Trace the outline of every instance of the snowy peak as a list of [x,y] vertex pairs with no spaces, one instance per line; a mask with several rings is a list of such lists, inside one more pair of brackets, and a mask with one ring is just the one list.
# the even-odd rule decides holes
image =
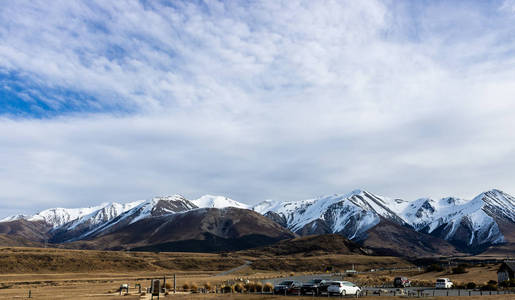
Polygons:
[[149,210],[151,216],[160,216],[168,214],[186,211],[193,209],[198,208],[197,206],[187,199],[181,195],[172,195],[174,196],[158,197],[153,198],[148,204],[147,207]]
[[88,226],[92,226],[101,224],[109,221],[117,217],[123,213],[141,204],[143,201],[139,200],[141,201],[137,201],[124,204],[116,203],[109,203],[104,205],[99,209],[95,211],[88,215],[83,216],[68,223],[63,226],[70,230],[84,225]]
[[251,207],[252,210],[259,213],[264,215],[266,213],[270,211],[274,211],[274,207],[280,204],[281,202],[275,200],[271,200],[269,199],[258,203]]
[[219,208],[234,207],[243,209],[247,209],[250,207],[247,205],[239,202],[223,196],[205,195],[195,200],[190,201],[200,208]]
[[22,214],[17,214],[19,215],[10,216],[0,220],[0,223],[5,222],[10,222],[20,220],[25,220],[30,217]]
[[286,226],[291,230],[300,234],[335,233],[340,233],[351,239],[358,239],[363,238],[367,231],[379,223],[382,218],[400,225],[409,226],[419,232],[426,233],[449,241],[462,249],[476,251],[493,244],[498,244],[506,241],[496,220],[509,220],[515,224],[515,198],[499,190],[494,190],[483,193],[471,200],[466,200],[454,197],[448,197],[437,200],[422,198],[412,201],[407,201],[400,199],[393,199],[376,195],[364,190],[355,190],[346,194],[338,194],[311,199],[297,201],[277,202],[268,200],[255,205],[252,209]]
[[262,202],[252,208],[255,210],[276,220],[284,220],[288,228],[293,231],[302,234],[329,233],[341,233],[347,237],[353,239],[361,239],[366,231],[379,223],[381,217],[404,225],[404,222],[390,207],[404,204],[404,201],[397,199],[393,200],[385,197],[378,196],[364,190],[355,190],[347,194],[337,194],[299,201],[279,202],[268,201]]
[[502,218],[507,218],[513,222],[515,222],[515,198],[499,190],[494,189],[480,194],[471,201],[476,202],[480,202],[483,206],[483,210],[484,210],[491,215]]
[[26,219],[29,221],[44,221],[49,224],[54,228],[60,227],[65,224],[85,216],[91,214],[96,211],[103,208],[106,204],[85,208],[55,208],[44,210],[33,216]]

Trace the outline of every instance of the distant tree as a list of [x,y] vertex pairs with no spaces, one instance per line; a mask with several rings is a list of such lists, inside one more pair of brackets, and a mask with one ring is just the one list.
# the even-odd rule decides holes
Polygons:
[[426,268],[426,271],[429,272],[441,272],[445,269],[439,264],[432,264]]
[[456,267],[452,269],[453,274],[462,274],[467,273],[467,265],[465,264],[461,264]]

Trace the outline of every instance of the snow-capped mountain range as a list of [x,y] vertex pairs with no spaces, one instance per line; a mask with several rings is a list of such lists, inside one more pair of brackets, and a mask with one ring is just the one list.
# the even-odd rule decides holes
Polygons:
[[391,221],[404,226],[408,226],[419,232],[430,234],[444,239],[461,248],[475,249],[494,244],[506,242],[505,237],[499,227],[499,222],[507,222],[515,226],[515,198],[499,190],[492,190],[481,194],[471,200],[464,200],[452,197],[436,200],[424,198],[413,201],[408,201],[378,196],[363,190],[356,190],[348,194],[326,196],[313,199],[287,202],[276,202],[268,200],[253,206],[254,210],[271,218],[293,231],[301,234],[340,233],[351,239],[360,240],[366,238],[366,232],[378,224],[383,219]]
[[0,222],[10,222],[18,220],[37,221],[44,221],[52,226],[51,234],[53,242],[67,242],[96,237],[119,229],[145,219],[182,213],[201,208],[220,208],[233,207],[252,210],[266,216],[279,224],[300,235],[334,233],[339,233],[350,239],[361,241],[367,239],[367,232],[386,220],[420,233],[427,234],[446,240],[461,249],[482,249],[488,246],[508,242],[505,237],[506,228],[515,228],[515,198],[499,190],[493,190],[482,193],[470,201],[452,197],[436,200],[425,198],[409,201],[379,196],[363,190],[356,190],[346,194],[338,194],[303,200],[286,202],[267,200],[252,206],[221,196],[206,195],[194,200],[188,200],[180,195],[158,197],[145,201],[137,201],[124,204],[116,203],[108,203],[93,207],[73,209],[59,208],[48,209],[31,216],[18,215],[6,218]]

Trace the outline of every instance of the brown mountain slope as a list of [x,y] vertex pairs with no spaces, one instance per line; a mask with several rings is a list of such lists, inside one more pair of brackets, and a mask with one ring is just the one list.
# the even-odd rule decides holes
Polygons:
[[357,243],[351,241],[340,235],[334,234],[326,234],[324,235],[314,235],[284,240],[278,242],[272,245],[257,248],[243,251],[240,253],[252,256],[259,255],[266,255],[279,256],[301,254],[305,256],[329,254],[338,254],[353,255],[351,254],[363,255],[372,254],[372,251],[369,250],[362,247]]
[[187,212],[160,217],[144,219],[113,232],[90,240],[71,243],[70,246],[82,248],[101,249],[127,249],[161,251],[214,252],[232,250],[240,250],[276,242],[280,240],[295,237],[293,233],[254,211],[230,207],[223,209],[210,208],[193,210]]
[[484,252],[480,255],[485,255],[507,257],[515,257],[515,223],[505,219],[504,220],[500,219],[496,219],[497,224],[498,223],[500,231],[503,233],[506,243],[491,246]]
[[51,229],[50,225],[42,221],[35,221],[19,220],[15,220],[17,221],[5,222],[0,223],[0,234],[10,235],[36,242],[41,242],[48,238],[47,232]]
[[26,238],[15,235],[0,234],[0,247],[41,247],[44,245],[43,244],[39,242],[35,242],[27,239]]
[[367,238],[362,242],[363,246],[370,248],[381,255],[388,255],[408,257],[418,257],[459,255],[461,253],[453,246],[445,240],[421,233],[417,232],[410,228],[402,226],[394,222],[382,219],[379,224],[374,227],[367,232]]

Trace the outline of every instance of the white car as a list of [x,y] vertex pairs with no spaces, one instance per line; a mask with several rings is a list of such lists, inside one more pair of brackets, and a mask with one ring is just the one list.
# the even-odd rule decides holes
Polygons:
[[434,286],[438,289],[449,289],[453,287],[453,285],[452,281],[448,278],[439,278],[436,281],[436,285]]
[[353,283],[352,282],[344,281],[333,281],[335,282],[331,282],[327,289],[327,291],[329,295],[333,294],[344,295],[358,295],[361,293],[361,289]]

